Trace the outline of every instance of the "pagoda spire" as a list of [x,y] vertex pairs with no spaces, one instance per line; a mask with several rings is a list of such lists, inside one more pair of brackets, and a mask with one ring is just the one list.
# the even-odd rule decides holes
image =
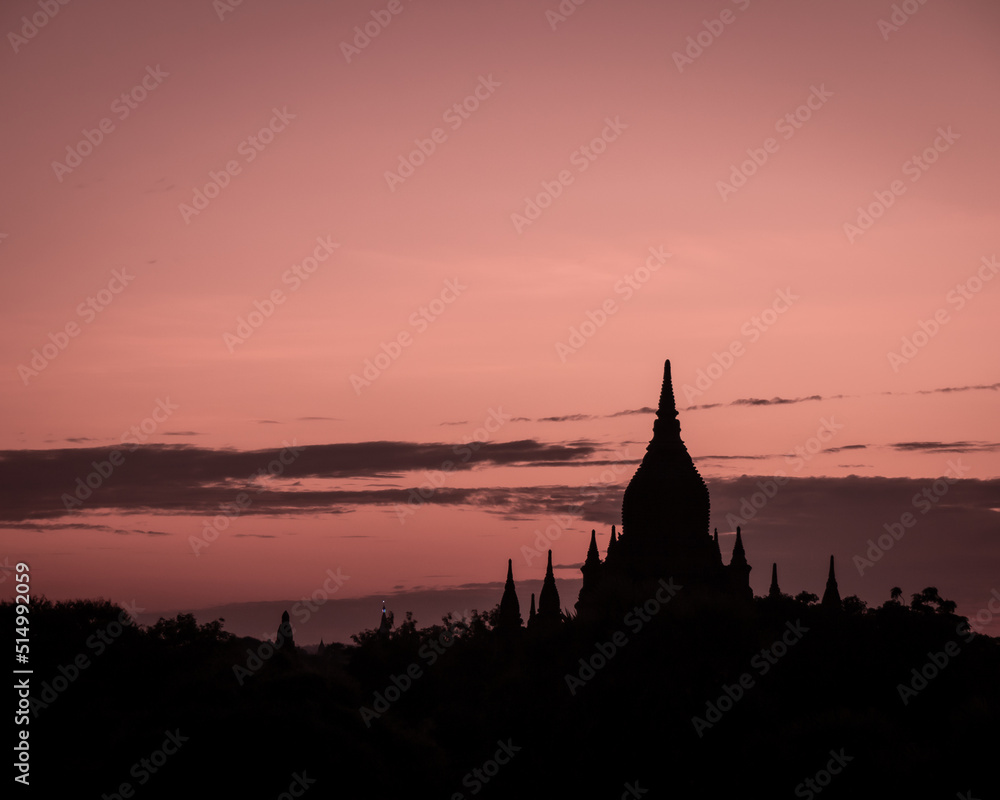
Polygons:
[[667,414],[672,417],[677,417],[676,403],[673,392],[670,361],[666,358],[664,366],[664,374],[659,401],[657,416],[660,417]]
[[655,444],[672,444],[673,440],[679,439],[680,427],[672,385],[671,368],[669,358],[664,363],[663,383],[662,383],[653,431],[653,437],[646,449],[652,449]]
[[554,577],[552,562],[552,551],[549,549],[546,573],[540,592],[536,620],[549,622],[561,620],[560,600]]
[[736,539],[730,562],[730,567],[744,567],[748,566],[744,546],[742,540],[740,526],[737,526],[736,535]]
[[521,627],[522,621],[520,614],[519,605],[512,573],[512,560],[508,558],[508,567],[505,588],[500,602],[497,628],[505,630],[513,630]]
[[777,572],[777,567],[776,563],[772,563],[772,569],[771,582],[768,595],[769,598],[781,598],[781,593],[778,583]]
[[721,548],[719,542],[719,537],[717,528],[714,528],[714,541],[715,553],[717,557],[716,560],[719,565],[723,565],[723,561],[721,553]]
[[600,566],[600,558],[596,540],[596,530],[592,528],[592,534],[585,562],[581,569],[584,573],[585,580],[589,571]]
[[536,615],[535,593],[531,593],[530,605],[528,623],[530,624],[534,619]]
[[616,526],[612,524],[611,534],[606,550],[606,558],[611,554],[617,544],[616,530]]
[[602,566],[596,540],[596,530],[592,529],[590,543],[585,561],[581,568],[583,576],[583,581],[576,606],[577,614],[581,612],[596,595],[601,579]]
[[392,621],[390,616],[387,612],[385,601],[382,604],[381,619],[377,634],[381,637],[388,637],[392,627]]
[[822,606],[833,609],[838,609],[842,608],[842,603],[835,575],[834,556],[830,555],[830,561],[828,579],[823,597],[821,603]]
[[749,575],[752,569],[747,560],[742,539],[741,528],[737,525],[736,538],[730,562],[727,568],[730,586],[735,595],[742,599],[752,601],[753,594],[749,581]]

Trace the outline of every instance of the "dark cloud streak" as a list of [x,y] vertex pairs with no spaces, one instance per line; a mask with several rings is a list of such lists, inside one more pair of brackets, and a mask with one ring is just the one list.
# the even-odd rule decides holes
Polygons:
[[[250,482],[255,474],[277,463],[283,480],[373,478],[423,470],[462,471],[485,465],[504,466],[564,465],[586,460],[600,449],[594,443],[548,444],[530,440],[470,445],[430,444],[386,441],[313,445],[290,449],[243,451],[160,444],[129,448],[100,447],[0,452],[0,519],[15,520],[51,518],[65,515],[64,496],[73,494],[81,484],[91,484],[92,495],[82,498],[82,510],[117,509],[132,513],[151,511],[174,514],[217,512],[219,503],[231,503],[242,490],[255,499],[249,513],[289,512],[324,505],[340,506],[365,493],[328,491],[283,491],[277,482]],[[112,469],[110,460],[115,452],[125,459]],[[387,490],[405,496],[405,489]]]

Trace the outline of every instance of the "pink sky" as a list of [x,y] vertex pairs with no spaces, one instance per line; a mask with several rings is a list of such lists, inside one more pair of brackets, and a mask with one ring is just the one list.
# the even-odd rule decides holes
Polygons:
[[[592,526],[606,539],[621,492],[650,435],[651,414],[610,415],[655,404],[663,359],[671,358],[684,438],[713,494],[713,522],[722,532],[759,475],[789,474],[793,483],[744,527],[754,587],[763,593],[773,559],[783,565],[783,589],[821,592],[828,553],[837,555],[842,592],[880,603],[896,583],[909,594],[933,582],[967,614],[985,605],[996,585],[1000,498],[997,331],[1000,308],[996,197],[1000,10],[994,2],[926,3],[891,31],[892,3],[586,3],[561,22],[536,3],[404,2],[393,4],[303,2],[280,6],[248,0],[220,17],[210,0],[139,6],[126,2],[69,3],[28,38],[22,17],[40,13],[38,4],[16,0],[2,8],[0,261],[3,267],[0,401],[7,499],[0,556],[31,562],[38,590],[53,598],[103,595],[158,610],[301,597],[320,585],[326,568],[348,573],[341,597],[499,581],[511,556],[518,580],[539,580],[545,563],[518,555],[546,525],[546,500],[585,486],[620,461],[591,516],[578,520],[552,545],[558,564],[579,564]],[[511,490],[444,503],[442,491],[405,521],[372,491],[420,486],[438,456],[358,470],[270,481],[270,490],[359,492],[354,501],[277,507],[256,493],[253,508],[195,557],[190,542],[211,515],[187,494],[202,477],[214,510],[254,469],[198,466],[217,451],[272,451],[261,467],[286,445],[394,442],[454,447],[481,429],[491,445],[529,440],[539,447],[447,475],[448,490]],[[113,447],[136,425],[146,445],[187,445],[152,506],[127,488],[141,451],[133,451],[86,503],[69,514],[58,500],[81,474],[70,452],[40,462],[30,451]],[[964,478],[865,576],[850,561],[957,458]],[[351,379],[401,336],[404,344],[368,386]],[[349,58],[341,44],[377,17],[390,22]],[[240,320],[277,299],[273,312],[238,343]],[[852,448],[789,459],[831,422],[822,448]],[[729,405],[738,399],[815,398],[794,404]],[[163,464],[154,458],[138,474],[156,484]],[[859,205],[879,216],[861,232]],[[699,36],[709,46],[676,59]],[[546,207],[532,220],[527,197]]]

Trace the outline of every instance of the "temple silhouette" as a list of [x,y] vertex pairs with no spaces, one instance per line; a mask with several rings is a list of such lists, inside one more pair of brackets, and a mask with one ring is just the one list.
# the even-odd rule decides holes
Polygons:
[[[583,584],[575,606],[578,618],[585,621],[620,617],[622,612],[654,595],[660,580],[671,579],[683,592],[684,603],[691,607],[722,607],[738,611],[752,607],[753,593],[748,579],[752,569],[747,558],[741,528],[737,526],[734,546],[728,565],[723,561],[717,529],[709,533],[710,505],[709,491],[683,442],[672,385],[670,361],[666,360],[651,441],[640,464],[624,492],[621,515],[622,525],[620,535],[613,524],[602,562],[594,529],[582,568]],[[551,549],[536,615],[533,596],[528,628],[551,628],[563,619],[553,573]],[[498,629],[510,631],[522,625],[510,559],[498,616]],[[821,605],[831,610],[842,607],[831,555],[829,576]],[[781,598],[775,563],[768,597]]]

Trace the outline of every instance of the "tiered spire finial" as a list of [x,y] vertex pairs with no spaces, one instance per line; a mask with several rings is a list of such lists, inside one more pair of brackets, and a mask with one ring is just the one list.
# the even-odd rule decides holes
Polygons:
[[655,444],[668,444],[674,438],[679,437],[680,427],[672,385],[671,368],[669,358],[664,363],[664,375],[653,430],[653,436],[647,448],[652,449]]

